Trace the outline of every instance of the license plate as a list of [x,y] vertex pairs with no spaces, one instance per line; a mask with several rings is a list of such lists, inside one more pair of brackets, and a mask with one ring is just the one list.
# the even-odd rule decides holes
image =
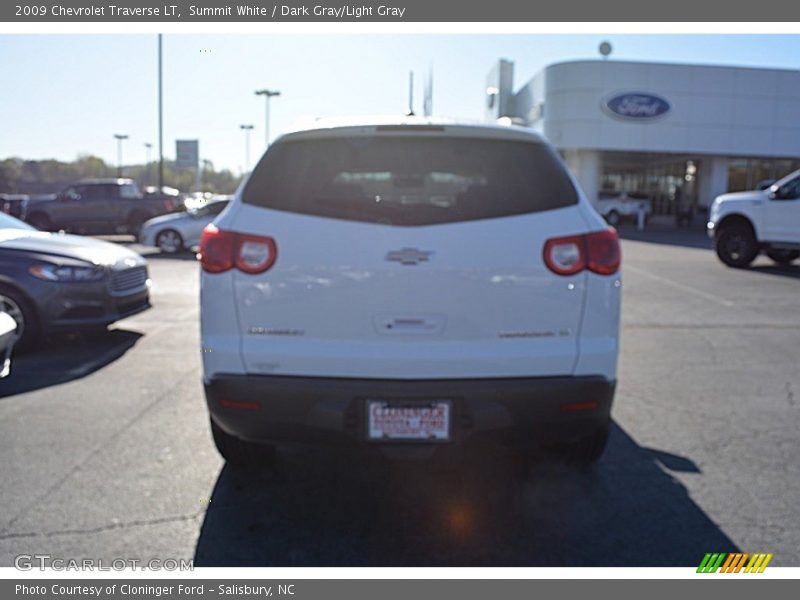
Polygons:
[[440,400],[418,403],[393,402],[378,400],[367,400],[368,416],[368,439],[373,440],[430,441],[447,441],[450,437],[450,425],[451,405],[450,401]]

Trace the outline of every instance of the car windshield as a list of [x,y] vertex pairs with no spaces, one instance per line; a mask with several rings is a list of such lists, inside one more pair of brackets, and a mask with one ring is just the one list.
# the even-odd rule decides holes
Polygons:
[[0,229],[14,229],[31,230],[35,230],[35,228],[20,220],[3,213],[0,213]]
[[194,208],[190,208],[186,211],[193,216],[199,217],[204,216],[217,215],[221,213],[228,204],[228,200],[218,200],[216,201],[212,201],[202,206]]
[[769,188],[771,190],[776,190],[785,185],[791,182],[796,178],[800,178],[800,170],[797,170],[774,182]]

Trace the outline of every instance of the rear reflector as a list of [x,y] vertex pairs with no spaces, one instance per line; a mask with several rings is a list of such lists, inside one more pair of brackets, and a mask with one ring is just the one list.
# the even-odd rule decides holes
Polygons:
[[560,412],[574,412],[591,411],[595,410],[599,407],[599,403],[596,401],[588,401],[584,402],[579,402],[565,403],[560,405]]
[[256,402],[246,402],[226,399],[222,399],[218,401],[220,405],[225,408],[229,408],[247,410],[260,410],[260,405]]
[[621,256],[617,232],[612,227],[608,229],[594,232],[588,234],[555,238],[546,241],[543,250],[543,256],[545,263],[550,270],[559,275],[569,276],[579,273],[585,269],[600,275],[611,275],[618,271],[621,260]]
[[247,234],[241,234],[218,229],[214,224],[209,224],[203,231],[201,235],[198,257],[204,270],[210,273],[222,273],[235,267],[244,273],[255,274],[265,272],[273,266],[277,258],[277,246],[274,238]]

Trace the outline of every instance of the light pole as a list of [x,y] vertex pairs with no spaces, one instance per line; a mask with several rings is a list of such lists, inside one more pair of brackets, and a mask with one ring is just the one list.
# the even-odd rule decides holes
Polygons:
[[278,90],[261,89],[254,92],[258,96],[260,95],[265,97],[265,147],[269,147],[269,112],[270,98],[280,96],[281,92]]
[[158,146],[159,155],[158,176],[158,193],[162,194],[164,185],[164,168],[163,145],[163,81],[162,38],[162,34],[158,33],[158,66],[157,70],[158,74]]
[[150,182],[150,174],[151,152],[153,144],[148,142],[143,144],[146,150],[145,175],[145,185],[148,185]]
[[118,179],[122,177],[122,142],[130,137],[126,134],[114,134],[114,137],[117,141],[118,167],[117,172]]
[[245,135],[245,173],[248,173],[250,169],[250,133],[255,127],[251,124],[240,124],[240,129],[244,131]]

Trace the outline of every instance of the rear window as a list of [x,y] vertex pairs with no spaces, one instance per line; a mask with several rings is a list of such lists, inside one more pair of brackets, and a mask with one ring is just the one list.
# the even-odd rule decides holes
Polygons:
[[256,167],[243,192],[243,202],[272,209],[332,218],[406,226],[435,224],[493,218],[556,209],[577,203],[577,194],[558,157],[548,146],[540,143],[466,138],[396,137],[354,137],[349,138],[285,141],[273,146]]

